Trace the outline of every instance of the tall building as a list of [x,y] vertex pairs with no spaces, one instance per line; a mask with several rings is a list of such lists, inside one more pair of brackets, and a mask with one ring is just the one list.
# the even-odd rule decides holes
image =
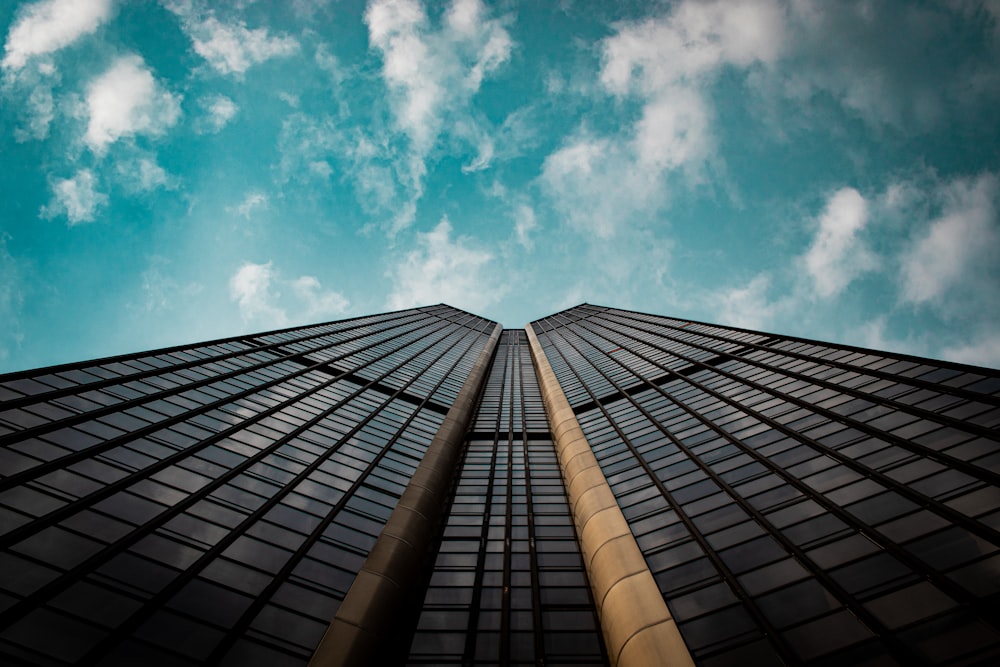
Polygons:
[[15,665],[313,665],[382,664],[966,665],[1000,663],[1000,375],[998,371],[584,304],[511,331],[481,317],[441,305],[0,376],[0,663]]

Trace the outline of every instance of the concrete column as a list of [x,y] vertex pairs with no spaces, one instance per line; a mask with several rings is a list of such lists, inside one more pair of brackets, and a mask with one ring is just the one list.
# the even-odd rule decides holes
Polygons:
[[436,533],[441,511],[445,505],[457,462],[478,394],[502,330],[501,326],[497,325],[394,510],[311,659],[309,667],[344,667],[372,664],[392,629],[396,615],[406,598],[410,588],[418,580],[423,559]]
[[552,431],[565,486],[611,665],[623,667],[658,665],[677,667],[693,667],[694,663],[590,446],[530,324],[526,328],[538,380]]

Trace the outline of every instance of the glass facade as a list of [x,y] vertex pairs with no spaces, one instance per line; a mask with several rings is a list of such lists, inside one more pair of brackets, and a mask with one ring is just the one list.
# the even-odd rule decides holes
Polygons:
[[[496,324],[478,316],[440,305],[0,376],[0,663],[16,665],[305,665],[326,631],[427,450],[467,384]],[[530,325],[615,498],[695,665],[1000,664],[1000,372],[584,304]],[[506,330],[481,383],[443,516],[399,633],[399,662],[410,664],[607,664],[608,623],[588,584],[589,561],[581,542],[524,330]]]
[[537,665],[606,664],[598,623],[532,363],[524,331],[504,331],[456,474],[454,493],[407,661],[411,664]]
[[1000,573],[1000,448],[998,442],[1000,376],[995,372],[583,304],[532,324],[690,651],[697,664],[995,664],[1000,658],[1000,638],[996,630]]
[[3,393],[0,504],[2,534],[0,648],[5,662],[37,665],[89,663],[133,665],[214,664],[305,665],[495,325],[487,320],[441,306],[333,323],[5,378],[0,384]]

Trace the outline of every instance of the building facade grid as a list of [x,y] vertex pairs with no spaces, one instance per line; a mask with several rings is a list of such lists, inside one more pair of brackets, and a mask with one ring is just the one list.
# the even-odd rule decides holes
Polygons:
[[[629,653],[605,641],[617,632],[591,587],[594,558],[578,531],[583,502],[565,491],[568,471],[556,448],[561,423],[549,423],[532,356],[544,355],[621,513],[684,644],[685,660],[709,667],[740,664],[974,665],[1000,663],[1000,371],[586,304],[503,333],[489,319],[439,305],[0,376],[0,661],[8,664],[305,665],[327,635],[431,446],[446,427],[460,429],[458,464],[447,472],[431,545],[402,585],[409,601],[392,626],[393,658],[401,664],[608,664]],[[477,397],[467,423],[447,424],[471,387]]]
[[[995,625],[997,546],[995,528],[1000,499],[995,481],[997,406],[995,377],[932,362],[886,357],[754,333],[584,305],[536,323],[542,343],[627,518],[692,654],[703,664],[804,662],[914,664],[996,660],[998,646]],[[770,346],[814,354],[811,360],[769,351]],[[866,368],[886,369],[880,378],[865,373]],[[837,367],[823,362],[826,355],[841,360]],[[927,384],[951,382],[935,392]],[[907,396],[919,407],[910,411]]]

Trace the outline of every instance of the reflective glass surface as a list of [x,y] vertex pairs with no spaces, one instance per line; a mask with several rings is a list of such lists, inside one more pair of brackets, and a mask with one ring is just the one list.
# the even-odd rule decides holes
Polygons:
[[160,664],[305,665],[493,330],[494,323],[446,306],[434,306],[0,377],[0,662],[7,664]]
[[524,331],[504,331],[465,446],[441,540],[417,620],[408,659],[409,664],[544,665],[607,664],[598,623],[527,342]]
[[582,305],[533,323],[548,358],[588,438],[688,646],[698,664],[995,664],[1000,653],[996,621],[1000,535],[1000,446],[1000,372],[589,305]]

